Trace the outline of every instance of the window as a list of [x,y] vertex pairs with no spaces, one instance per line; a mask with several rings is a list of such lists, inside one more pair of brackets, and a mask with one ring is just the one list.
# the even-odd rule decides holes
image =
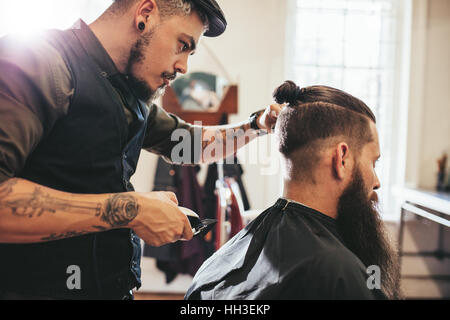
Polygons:
[[[292,0],[289,5],[288,26],[287,74],[301,86],[326,85],[341,89],[363,100],[376,115],[382,156],[377,170],[382,186],[379,192],[381,206],[385,216],[396,214],[391,195],[392,186],[398,183],[395,171],[404,169],[397,166],[397,142],[392,140],[399,136],[399,126],[395,126],[399,119],[401,88],[399,73],[403,72],[400,61],[405,39],[404,30],[406,1],[398,0]],[[406,118],[403,123],[406,127]]]

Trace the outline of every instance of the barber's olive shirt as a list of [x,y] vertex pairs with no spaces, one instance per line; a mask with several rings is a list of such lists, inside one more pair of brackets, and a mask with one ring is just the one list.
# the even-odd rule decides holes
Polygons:
[[[53,127],[57,121],[68,113],[72,96],[74,95],[74,82],[69,68],[57,50],[42,36],[37,36],[33,39],[22,40],[11,36],[0,38],[0,183],[19,174],[24,166],[27,159],[42,139],[51,133]],[[167,160],[171,160],[171,149],[180,141],[172,141],[171,136],[172,132],[177,129],[187,129],[193,138],[194,127],[172,114],[168,113],[158,106],[154,104],[149,107],[149,116],[143,148],[151,152],[164,156]],[[119,73],[110,57],[92,31],[90,30],[81,41],[84,48],[104,72],[108,76]],[[133,122],[132,114],[123,102],[123,107],[128,123]],[[85,24],[81,19],[78,23]]]

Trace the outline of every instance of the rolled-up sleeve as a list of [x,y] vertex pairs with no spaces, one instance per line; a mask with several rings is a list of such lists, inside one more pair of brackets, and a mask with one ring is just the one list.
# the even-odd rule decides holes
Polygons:
[[0,183],[16,175],[24,166],[28,156],[38,143],[43,133],[43,127],[37,116],[26,106],[0,90],[0,179]]
[[178,164],[195,164],[200,162],[202,133],[202,127],[187,123],[175,115],[167,112],[162,108],[154,104],[150,108],[149,118],[143,148],[148,151],[161,155],[167,162]]
[[70,73],[63,60],[56,50],[45,42],[27,43],[27,44],[10,37],[0,38],[0,183],[19,174],[25,165],[26,160],[42,139],[51,129],[58,118],[67,113],[70,98],[73,92]]

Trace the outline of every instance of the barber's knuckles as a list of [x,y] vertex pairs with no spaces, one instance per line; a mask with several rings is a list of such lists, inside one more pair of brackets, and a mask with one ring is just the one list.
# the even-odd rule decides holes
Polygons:
[[181,239],[192,239],[192,234],[189,222],[187,218],[177,205],[176,196],[173,192],[151,192],[139,194],[140,198],[140,212],[135,222],[130,227],[134,229],[143,241],[151,245],[158,246],[177,241]]

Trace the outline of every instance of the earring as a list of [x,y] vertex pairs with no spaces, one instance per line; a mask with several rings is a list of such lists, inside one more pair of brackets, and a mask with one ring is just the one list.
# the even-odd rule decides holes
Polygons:
[[142,31],[145,30],[145,23],[141,22],[138,24],[139,31],[140,30]]

